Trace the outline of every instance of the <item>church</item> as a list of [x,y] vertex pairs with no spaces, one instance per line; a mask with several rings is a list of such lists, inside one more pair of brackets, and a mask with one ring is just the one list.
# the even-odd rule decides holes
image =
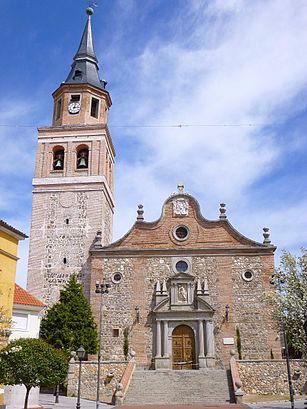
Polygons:
[[110,291],[103,296],[102,357],[107,360],[124,360],[124,343],[128,342],[130,351],[134,351],[137,366],[144,369],[195,370],[206,368],[224,368],[229,363],[229,350],[234,350],[240,359],[267,359],[280,357],[280,343],[274,323],[271,319],[266,297],[274,267],[274,252],[276,248],[271,242],[268,228],[264,228],[262,242],[256,242],[239,233],[228,220],[225,203],[221,203],[215,220],[206,219],[196,198],[186,192],[183,185],[178,185],[176,193],[171,193],[162,205],[160,219],[153,221],[145,221],[143,205],[138,206],[134,226],[120,239],[112,243],[112,224],[114,208],[114,171],[115,151],[108,125],[108,115],[112,102],[106,82],[100,79],[98,61],[94,50],[91,23],[93,11],[89,6],[87,10],[87,20],[80,44],[67,77],[53,93],[54,107],[51,127],[38,128],[38,141],[33,188],[32,214],[27,289],[49,306],[58,300],[59,291],[73,273],[77,273],[90,303],[98,325],[101,296],[95,292],[97,283],[110,283]]

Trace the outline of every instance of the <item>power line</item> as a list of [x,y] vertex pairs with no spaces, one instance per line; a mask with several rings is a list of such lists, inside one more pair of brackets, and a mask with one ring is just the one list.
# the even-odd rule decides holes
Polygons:
[[[256,124],[252,123],[232,124],[216,124],[212,123],[212,124],[168,124],[154,125],[149,124],[133,125],[114,125],[110,124],[109,127],[112,128],[176,128],[197,127],[259,127],[268,126],[272,124]],[[38,128],[46,125],[42,125],[36,126],[38,125],[15,124],[0,124],[0,127],[23,128]]]

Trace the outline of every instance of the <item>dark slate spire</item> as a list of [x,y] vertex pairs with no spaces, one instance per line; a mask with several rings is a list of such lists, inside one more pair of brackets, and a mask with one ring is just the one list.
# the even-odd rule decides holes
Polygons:
[[91,16],[94,11],[91,7],[87,7],[86,12],[88,17],[78,50],[74,57],[74,61],[70,72],[65,82],[67,84],[72,84],[87,83],[95,86],[99,88],[104,89],[107,82],[100,80],[98,72],[99,68],[93,45],[91,22]]

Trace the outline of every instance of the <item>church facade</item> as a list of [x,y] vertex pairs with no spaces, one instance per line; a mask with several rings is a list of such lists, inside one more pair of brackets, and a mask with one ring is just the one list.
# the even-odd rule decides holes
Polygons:
[[145,368],[164,369],[194,369],[222,367],[228,362],[230,349],[235,349],[243,359],[267,359],[280,356],[280,345],[266,299],[274,266],[274,247],[270,242],[268,229],[264,229],[264,241],[259,243],[244,237],[227,220],[225,205],[221,203],[217,220],[209,220],[202,216],[198,201],[181,187],[164,202],[160,219],[153,222],[145,222],[143,207],[139,206],[135,223],[129,232],[118,241],[111,243],[114,200],[113,193],[113,173],[115,152],[108,126],[108,112],[111,106],[111,99],[106,87],[106,82],[99,79],[98,63],[93,46],[91,23],[92,8],[88,8],[86,25],[68,77],[53,94],[54,106],[52,126],[39,129],[35,174],[33,181],[33,203],[28,274],[28,291],[50,306],[58,299],[59,291],[74,272],[83,283],[98,324],[101,298],[95,291],[96,282],[107,282],[111,284],[110,293],[103,296],[102,359],[119,360],[124,358],[124,344],[129,344],[130,351],[135,351],[137,364]]
[[[102,247],[99,231],[90,251],[91,265],[90,269],[92,289],[97,281],[105,280],[111,284],[110,292],[104,298],[103,354],[106,359],[123,359],[123,346],[125,333],[129,334],[129,342],[136,355],[137,364],[146,368],[165,369],[195,369],[211,367],[223,367],[229,360],[230,349],[240,350],[241,359],[268,359],[280,356],[280,347],[275,326],[271,319],[266,297],[270,287],[271,274],[274,268],[274,253],[275,247],[271,245],[266,228],[263,243],[257,243],[245,237],[233,228],[226,216],[225,205],[221,204],[219,218],[213,221],[205,219],[201,214],[199,205],[195,198],[183,191],[183,186],[179,186],[178,192],[171,195],[164,203],[160,219],[153,222],[144,222],[143,209],[139,207],[137,219],[133,227],[124,237],[108,246]],[[90,298],[93,309],[98,317],[100,297],[92,291]]]

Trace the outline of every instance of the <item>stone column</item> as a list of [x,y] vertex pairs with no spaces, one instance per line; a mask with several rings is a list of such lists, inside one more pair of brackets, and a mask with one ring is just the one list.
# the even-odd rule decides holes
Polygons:
[[156,357],[161,357],[161,321],[156,320]]
[[169,356],[168,349],[168,321],[163,321],[163,325],[164,329],[163,334],[163,357],[167,357]]
[[202,320],[198,321],[198,349],[199,353],[198,358],[199,369],[205,368],[207,367],[207,363],[204,352],[204,328],[203,326],[204,324]]
[[198,321],[198,329],[199,347],[199,357],[204,357],[204,334],[203,325],[203,321]]
[[214,332],[213,322],[211,321],[206,321],[206,340],[207,352],[206,359],[208,368],[209,367],[213,367],[215,364],[215,356],[214,337]]

